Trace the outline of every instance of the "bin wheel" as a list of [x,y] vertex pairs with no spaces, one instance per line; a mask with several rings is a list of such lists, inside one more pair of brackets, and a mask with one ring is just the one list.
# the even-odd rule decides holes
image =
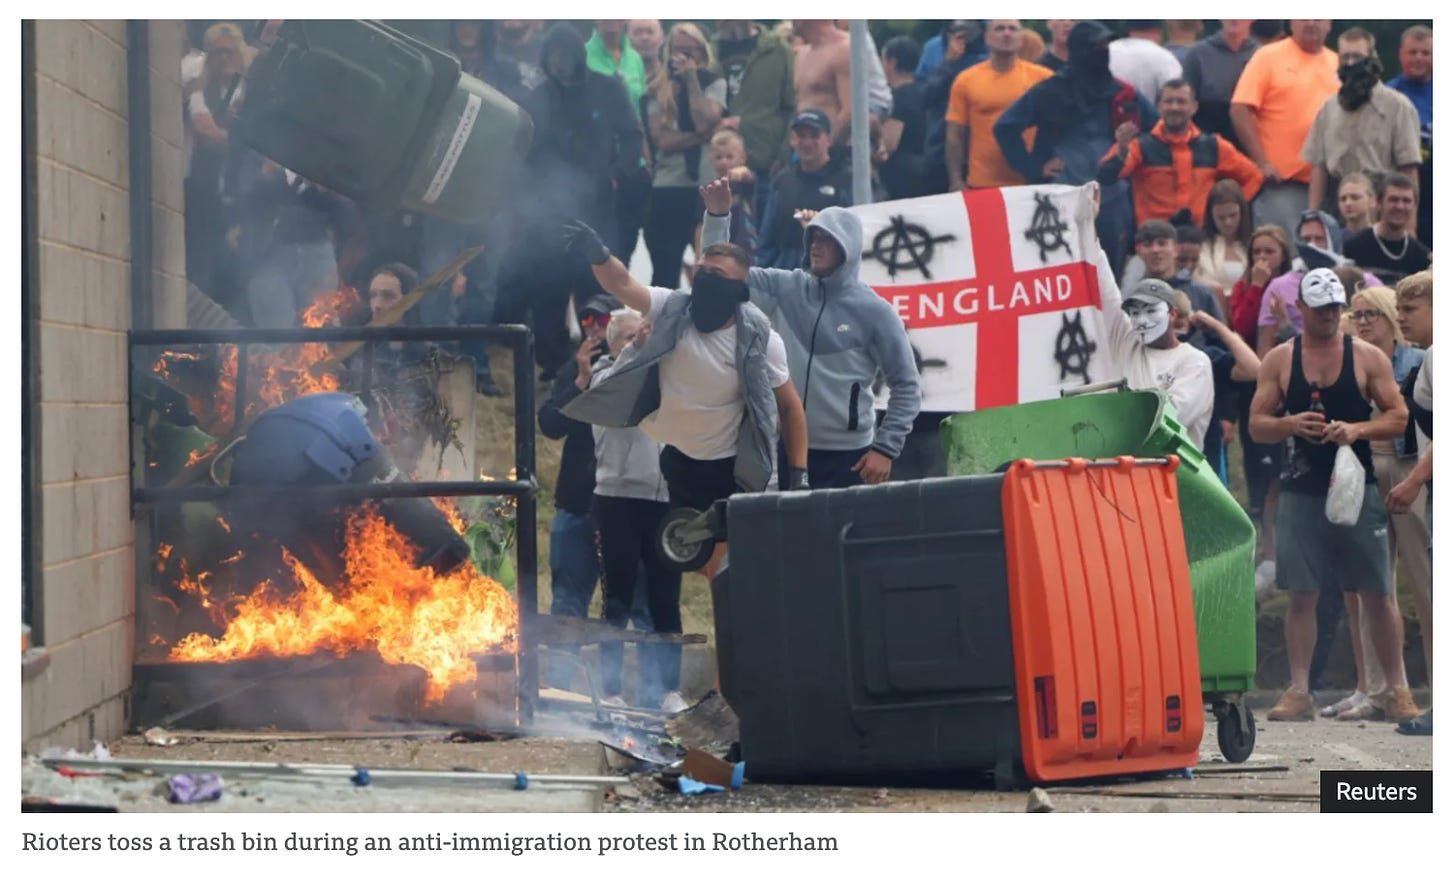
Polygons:
[[1217,714],[1217,738],[1220,750],[1224,758],[1231,763],[1244,763],[1254,751],[1256,734],[1254,714],[1251,708],[1246,704],[1230,704],[1228,709]]
[[702,568],[714,551],[715,542],[712,537],[702,538],[695,531],[701,532],[703,513],[691,508],[683,507],[671,510],[664,518],[658,530],[657,546],[660,555],[667,564],[678,571],[689,572]]

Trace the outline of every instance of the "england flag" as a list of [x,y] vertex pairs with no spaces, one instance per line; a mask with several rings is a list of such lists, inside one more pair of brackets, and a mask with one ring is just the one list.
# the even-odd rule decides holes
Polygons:
[[1097,284],[1093,184],[1080,187],[1048,185],[983,189],[853,207],[864,228],[862,279],[894,306],[907,328],[921,374],[923,412],[959,412],[1057,397],[1061,390],[1107,380],[1116,372],[1106,352]]

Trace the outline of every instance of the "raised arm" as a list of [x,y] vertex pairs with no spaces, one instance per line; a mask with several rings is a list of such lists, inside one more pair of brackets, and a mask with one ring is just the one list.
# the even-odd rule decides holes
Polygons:
[[571,221],[562,228],[566,248],[569,253],[590,263],[595,278],[602,288],[624,305],[646,314],[651,308],[651,296],[648,288],[632,277],[626,266],[614,257],[593,228],[582,221]]
[[1257,381],[1260,365],[1260,359],[1239,334],[1206,311],[1200,311],[1193,314],[1190,321],[1195,328],[1200,328],[1218,337],[1235,360],[1230,376],[1237,381]]

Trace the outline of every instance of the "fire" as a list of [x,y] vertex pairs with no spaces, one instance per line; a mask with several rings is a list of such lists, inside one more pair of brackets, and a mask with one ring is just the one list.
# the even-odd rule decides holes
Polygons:
[[[307,394],[338,391],[341,386],[337,373],[322,370],[316,375],[313,370],[329,357],[329,348],[323,344],[303,344],[249,351],[249,390],[256,389],[245,405],[244,417]],[[181,388],[202,429],[213,436],[224,436],[235,429],[238,350],[235,345],[220,346],[215,381],[209,376],[207,391],[185,386]],[[345,287],[322,293],[298,316],[301,327],[316,328],[335,323],[345,311],[358,306],[360,299],[355,289]],[[153,372],[164,379],[186,383],[188,378],[175,367],[188,363],[195,372],[204,359],[202,355],[187,351],[165,351],[153,366]],[[189,465],[212,454],[217,449],[209,448],[189,456]]]
[[179,661],[225,661],[266,656],[298,656],[324,652],[340,656],[372,648],[388,663],[421,666],[428,675],[427,700],[439,701],[450,687],[476,680],[475,653],[514,648],[516,609],[512,596],[498,583],[480,574],[471,563],[444,577],[416,563],[417,549],[372,507],[366,506],[349,517],[346,528],[346,583],[334,591],[327,587],[291,554],[283,552],[297,589],[285,590],[265,581],[244,597],[217,604],[206,583],[206,574],[183,578],[182,589],[198,596],[213,613],[227,616],[220,637],[192,632],[171,649],[170,658]]
[[446,518],[452,528],[457,534],[464,535],[467,525],[457,506],[447,498],[439,497],[432,497],[431,500]]

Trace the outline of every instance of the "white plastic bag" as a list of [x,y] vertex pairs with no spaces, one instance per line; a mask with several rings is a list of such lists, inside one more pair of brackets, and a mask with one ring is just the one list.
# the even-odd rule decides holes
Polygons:
[[1327,495],[1325,514],[1330,523],[1340,526],[1354,526],[1359,519],[1364,498],[1366,473],[1351,446],[1345,445],[1338,448]]

